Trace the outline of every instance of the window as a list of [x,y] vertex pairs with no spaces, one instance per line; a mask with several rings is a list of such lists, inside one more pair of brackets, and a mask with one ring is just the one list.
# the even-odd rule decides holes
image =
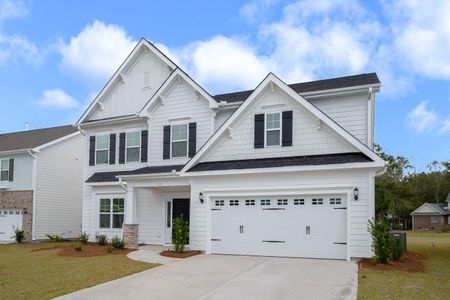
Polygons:
[[141,134],[138,130],[137,132],[127,132],[126,135],[126,162],[136,162],[140,160],[140,150],[141,138]]
[[265,142],[266,140],[266,146],[278,146],[280,145],[281,135],[281,128],[280,113],[269,113],[267,114],[266,115],[266,137]]
[[224,206],[224,200],[215,200],[215,206]]
[[341,204],[341,198],[330,198],[330,204],[332,205],[336,204],[337,205]]
[[438,224],[439,222],[439,220],[440,216],[431,216],[431,223],[434,224]]
[[255,204],[255,200],[245,200],[245,205],[248,206],[254,206]]
[[187,155],[188,135],[188,131],[187,124],[182,124],[178,125],[172,125],[171,128],[171,151],[172,157],[186,157]]
[[304,199],[294,199],[294,205],[304,205],[305,203]]
[[9,168],[10,160],[8,159],[2,159],[4,160],[0,160],[0,181],[9,181]]
[[261,206],[269,206],[271,204],[271,200],[269,199],[262,199],[260,202]]
[[96,136],[96,148],[95,146],[96,152],[96,164],[106,164],[108,163],[109,155],[109,135],[99,135],[101,136]]
[[231,200],[229,201],[230,205],[231,206],[238,206],[239,204],[239,200]]
[[121,228],[124,221],[124,198],[115,198],[111,199],[107,198],[101,198],[100,201],[100,209],[99,228]]
[[288,200],[286,199],[278,199],[277,204],[280,205],[288,205]]
[[313,198],[312,201],[312,205],[323,205],[323,198]]

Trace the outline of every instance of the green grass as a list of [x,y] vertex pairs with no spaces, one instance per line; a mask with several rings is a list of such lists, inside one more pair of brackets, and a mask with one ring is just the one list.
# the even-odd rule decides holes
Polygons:
[[57,246],[62,247],[74,245],[74,242],[65,242],[61,243],[19,244],[0,245],[0,299],[48,299],[102,283],[151,268],[158,265],[134,261],[121,254],[92,257],[62,257],[57,255],[59,249],[31,252],[34,249]]
[[408,250],[414,252],[425,254],[428,258],[423,261],[426,271],[423,273],[412,273],[396,271],[381,271],[363,268],[359,273],[358,299],[450,299],[450,233],[418,232],[407,232]]

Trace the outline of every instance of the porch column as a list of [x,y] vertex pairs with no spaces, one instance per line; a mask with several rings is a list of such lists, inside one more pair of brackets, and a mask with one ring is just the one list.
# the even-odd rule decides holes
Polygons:
[[136,211],[136,200],[135,195],[134,188],[129,186],[128,189],[127,198],[125,208],[125,218],[123,226],[123,240],[127,248],[138,248],[138,229],[139,225],[137,224]]

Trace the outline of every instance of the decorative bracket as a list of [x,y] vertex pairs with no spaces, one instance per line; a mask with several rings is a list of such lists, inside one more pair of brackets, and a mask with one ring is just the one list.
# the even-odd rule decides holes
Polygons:
[[233,131],[231,127],[227,127],[226,132],[227,130],[228,137],[232,139],[233,137]]
[[98,105],[101,111],[105,110],[104,109],[104,104],[103,103],[99,101],[100,102],[97,102]]
[[125,81],[125,75],[123,74],[119,74],[119,76],[118,76],[120,81],[123,83],[125,83],[126,79]]
[[321,119],[317,118],[316,121],[316,128],[317,130],[321,130],[323,125]]

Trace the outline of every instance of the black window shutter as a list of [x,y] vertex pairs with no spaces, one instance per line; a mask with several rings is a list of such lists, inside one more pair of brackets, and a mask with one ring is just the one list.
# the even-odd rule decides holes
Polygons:
[[95,147],[96,137],[94,136],[90,136],[89,141],[89,164],[90,166],[94,166],[95,164]]
[[292,146],[293,123],[293,111],[286,111],[282,112],[282,145],[283,147],[288,146]]
[[256,114],[254,117],[254,148],[264,148],[264,125],[265,115],[263,114]]
[[125,162],[125,137],[126,137],[125,133],[120,133],[119,136],[119,164],[124,164]]
[[163,159],[170,159],[170,132],[171,130],[170,125],[166,125],[168,126],[164,126],[163,131]]
[[189,123],[189,157],[191,158],[195,155],[196,151],[196,123]]
[[115,165],[116,149],[116,134],[110,134],[110,138],[109,155],[109,164],[113,165],[114,163]]
[[145,130],[141,131],[141,162],[147,162],[148,157],[148,130]]
[[14,177],[14,159],[12,158],[10,158],[9,163],[9,181],[13,181]]

